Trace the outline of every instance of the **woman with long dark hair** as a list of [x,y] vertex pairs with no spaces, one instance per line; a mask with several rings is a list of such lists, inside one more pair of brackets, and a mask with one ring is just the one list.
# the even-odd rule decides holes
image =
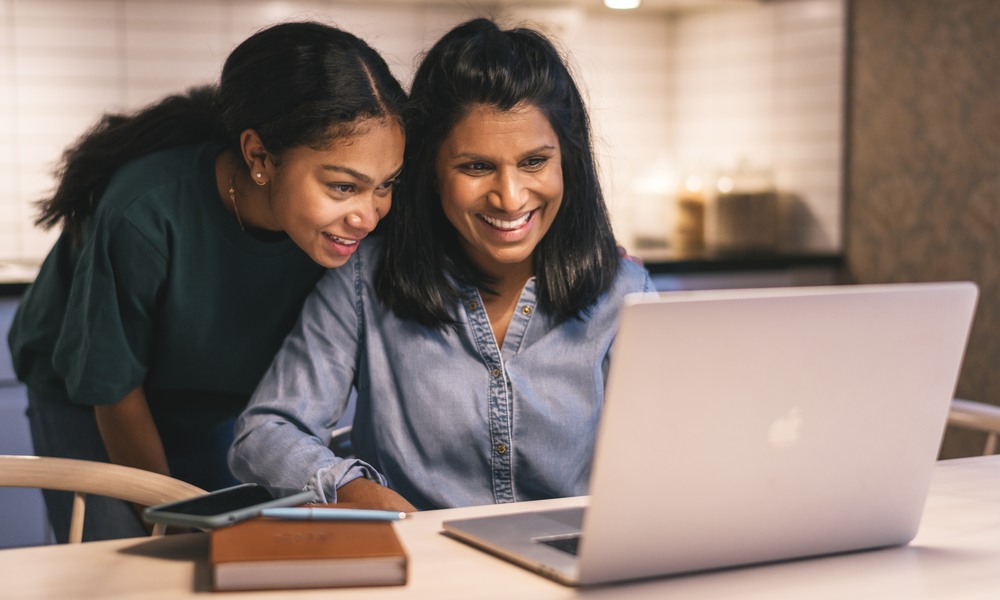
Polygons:
[[[423,509],[585,494],[618,311],[626,294],[653,289],[646,270],[619,256],[598,179],[584,102],[561,56],[546,37],[528,28],[502,30],[489,20],[477,19],[454,28],[428,51],[415,75],[407,111],[406,166],[392,215],[384,222],[384,239],[357,252],[345,268],[326,274],[304,306],[302,315],[238,423],[229,465],[240,479],[261,483],[280,493],[313,488],[323,500],[402,510]],[[358,392],[353,434],[355,458],[336,456],[324,443],[354,388]]]
[[[132,115],[107,115],[64,154],[55,195],[42,203],[39,224],[64,230],[21,303],[9,337],[16,373],[28,386],[30,423],[36,454],[102,460],[168,474],[210,490],[237,483],[225,462],[234,422],[297,317],[304,300],[326,269],[342,266],[389,209],[393,185],[401,167],[404,143],[402,116],[405,94],[382,58],[363,41],[344,31],[316,22],[289,22],[263,29],[240,44],[226,59],[218,84],[171,96]],[[104,499],[89,505],[85,540],[138,535],[146,531],[139,517],[124,503]],[[45,496],[56,538],[65,540],[71,503],[66,494],[51,492]]]

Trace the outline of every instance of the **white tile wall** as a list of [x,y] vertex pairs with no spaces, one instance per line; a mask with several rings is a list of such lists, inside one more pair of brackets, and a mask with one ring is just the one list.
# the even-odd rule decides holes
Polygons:
[[637,19],[633,16],[616,14],[598,19],[585,20],[576,39],[573,58],[586,88],[593,125],[601,175],[616,232],[622,242],[631,247],[631,238],[637,234],[649,234],[650,229],[663,233],[667,225],[662,214],[663,200],[656,193],[650,194],[636,184],[652,174],[658,175],[670,166],[672,153],[673,126],[669,118],[674,102],[672,70],[672,53],[668,51],[673,28],[669,19]]
[[[791,235],[805,248],[828,250],[839,249],[843,25],[843,0],[776,0],[763,5],[676,15],[591,12],[578,7],[523,7],[491,12],[509,23],[528,21],[556,35],[568,55],[591,108],[602,175],[616,231],[626,246],[638,235],[655,236],[668,232],[672,189],[687,171],[724,169],[745,158],[772,169],[779,186],[801,197],[805,205]],[[215,79],[223,60],[234,45],[259,28],[278,20],[313,18],[330,22],[361,35],[379,49],[407,87],[419,54],[456,22],[484,13],[472,2],[455,3],[455,7],[346,2],[333,0],[0,0],[0,177],[8,193],[0,196],[0,259],[41,259],[56,236],[32,228],[33,202],[53,187],[51,172],[62,150],[104,112],[135,109],[169,93]]]
[[843,86],[843,57],[845,50],[845,9],[840,0],[781,0],[757,6],[687,16],[676,20],[676,65],[677,107],[670,117],[676,121],[676,136],[673,140],[680,172],[726,173],[742,165],[771,172],[778,190],[796,197],[802,204],[788,215],[788,244],[803,250],[836,251],[841,247],[841,193]]

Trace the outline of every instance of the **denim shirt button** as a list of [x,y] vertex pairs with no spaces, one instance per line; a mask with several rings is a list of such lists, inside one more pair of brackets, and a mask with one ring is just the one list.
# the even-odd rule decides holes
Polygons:
[[532,311],[532,310],[531,306],[529,306],[525,305],[522,309],[522,313],[525,315],[530,315]]
[[499,443],[496,449],[498,453],[502,455],[506,453],[507,449],[506,445],[502,443]]
[[478,306],[478,302],[474,300],[468,302],[468,308],[473,311],[477,310]]
[[498,368],[494,368],[491,372],[492,377],[496,378],[500,377],[501,373],[502,373],[500,369]]

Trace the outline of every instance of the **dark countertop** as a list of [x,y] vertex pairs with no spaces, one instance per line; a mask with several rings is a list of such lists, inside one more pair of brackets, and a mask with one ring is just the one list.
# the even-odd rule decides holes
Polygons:
[[[651,274],[689,274],[735,272],[768,271],[809,268],[839,268],[843,263],[843,255],[832,253],[793,253],[715,254],[705,253],[680,256],[658,251],[656,252],[635,253]],[[20,297],[31,282],[25,278],[4,279],[0,276],[0,297]]]
[[834,253],[763,253],[717,254],[704,253],[673,256],[666,253],[644,253],[637,255],[651,274],[683,274],[733,272],[766,271],[812,268],[839,268],[843,263],[842,255]]
[[16,298],[21,296],[28,287],[29,283],[23,282],[16,282],[12,283],[8,282],[0,282],[0,298]]

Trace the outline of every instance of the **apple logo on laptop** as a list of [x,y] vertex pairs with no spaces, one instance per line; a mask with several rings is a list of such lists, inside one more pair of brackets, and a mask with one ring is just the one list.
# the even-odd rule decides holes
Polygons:
[[768,432],[768,441],[771,446],[778,448],[786,448],[796,445],[800,437],[800,432],[803,422],[803,418],[798,407],[793,407],[788,413],[778,418],[771,423]]

